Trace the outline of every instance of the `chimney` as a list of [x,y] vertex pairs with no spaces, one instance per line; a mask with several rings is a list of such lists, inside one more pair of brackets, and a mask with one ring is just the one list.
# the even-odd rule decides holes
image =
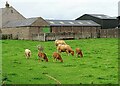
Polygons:
[[5,3],[6,8],[9,8],[9,5],[7,1],[6,0],[6,5]]

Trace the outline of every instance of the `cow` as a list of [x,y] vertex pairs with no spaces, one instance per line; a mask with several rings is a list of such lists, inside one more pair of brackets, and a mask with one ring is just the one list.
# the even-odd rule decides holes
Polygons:
[[70,52],[72,56],[74,56],[74,52],[70,46],[68,45],[63,45],[59,44],[57,48],[58,52],[61,52],[59,53],[64,52],[65,52],[69,55]]
[[29,49],[25,49],[25,53],[26,59],[29,59],[31,56],[31,50]]
[[63,61],[63,60],[60,54],[56,52],[53,53],[53,58],[57,60],[55,61],[60,60],[62,63]]
[[76,57],[81,56],[79,57],[83,57],[83,54],[81,49],[80,48],[76,48]]
[[38,53],[39,61],[40,63],[40,59],[44,59],[47,63],[48,61],[48,59],[46,54],[42,52],[39,51]]
[[55,40],[55,45],[58,46],[59,44],[66,45],[65,41],[63,40]]

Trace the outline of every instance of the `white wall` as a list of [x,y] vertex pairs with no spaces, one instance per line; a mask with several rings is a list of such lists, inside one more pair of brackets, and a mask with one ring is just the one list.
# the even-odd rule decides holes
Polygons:
[[118,16],[120,16],[120,0],[118,3]]

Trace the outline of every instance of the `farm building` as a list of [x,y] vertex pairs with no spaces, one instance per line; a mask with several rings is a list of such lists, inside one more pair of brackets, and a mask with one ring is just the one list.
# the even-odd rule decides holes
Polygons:
[[[5,8],[0,8],[0,18],[1,16],[0,25],[0,29],[2,33],[2,37],[13,39],[17,39],[34,40],[34,39],[41,40],[39,39],[48,40],[62,39],[71,38],[75,39],[74,38],[78,39],[83,38],[89,38],[106,37],[114,37],[114,36],[107,36],[105,35],[109,33],[107,32],[110,32],[110,35],[112,31],[101,31],[101,25],[102,27],[102,28],[106,28],[111,27],[112,29],[114,25],[114,28],[116,24],[116,20],[110,17],[104,15],[98,16],[88,15],[86,14],[79,18],[75,20],[46,20],[40,17],[32,18],[26,18],[22,15],[16,10],[6,2]],[[103,34],[101,37],[100,34],[103,33]],[[116,32],[114,33],[116,34]],[[97,21],[94,21],[95,20]]]
[[96,29],[100,29],[101,28],[100,25],[91,20],[45,20],[49,23],[50,27],[52,33],[67,32],[65,33],[70,32],[76,33],[83,32],[83,31],[87,33],[93,31],[91,30],[96,31]]
[[116,17],[111,17],[106,15],[100,14],[85,14],[80,17],[75,20],[92,20],[97,23],[101,25],[102,29],[107,29],[116,28],[118,26],[118,22]]
[[27,18],[27,19],[23,16],[17,11],[12,7],[10,7],[8,3],[6,3],[6,7],[5,8],[1,8],[0,11],[1,9],[0,13],[1,12],[0,14],[2,15],[2,19],[0,21],[1,25],[0,29],[1,27],[2,34],[12,34],[12,38],[15,39],[31,39],[32,34],[37,34],[43,31],[44,32],[43,28],[47,28],[48,24],[47,23],[44,19],[40,17],[36,18]]
[[5,8],[1,8],[1,13],[2,17],[1,24],[2,22],[1,27],[1,29],[3,34],[12,34],[12,38],[15,39],[22,39],[31,40],[33,35],[43,33],[64,33],[62,32],[69,33],[67,32],[73,33],[77,33],[89,35],[92,34],[96,34],[98,30],[102,27],[100,25],[90,20],[44,20],[44,19],[40,17],[36,18],[26,18],[22,15],[16,10],[7,3],[6,2]]
[[30,18],[22,20],[18,20],[9,22],[5,25],[4,24],[4,28],[2,30],[3,33],[6,34],[12,34],[13,37],[11,38],[16,39],[24,39],[28,40],[32,38],[32,34],[38,34],[44,32],[44,29],[46,29],[48,25],[46,21],[40,17],[36,18]]
[[45,41],[45,40],[49,40],[64,39],[73,39],[88,38],[95,38],[99,37],[99,35],[101,27],[100,25],[91,20],[46,20],[46,22],[47,22],[49,26],[48,28],[50,32],[51,33],[47,33],[43,34],[44,33],[37,35],[37,34],[35,35],[34,33],[33,40],[41,40],[41,39]]
[[50,31],[52,34],[50,36],[53,34],[53,36],[57,36],[54,38],[52,37],[50,38],[55,40],[55,38],[58,39],[71,39],[78,38],[76,39],[83,38],[92,38],[90,37],[96,38],[100,35],[98,34],[101,28],[101,26],[93,21],[91,20],[46,20],[48,23],[50,27]]
[[63,32],[68,33],[78,33],[87,35],[90,34],[94,34],[98,33],[99,29],[101,29],[101,26],[93,21],[91,20],[47,20],[47,21],[50,25],[51,32],[54,33],[65,33]]

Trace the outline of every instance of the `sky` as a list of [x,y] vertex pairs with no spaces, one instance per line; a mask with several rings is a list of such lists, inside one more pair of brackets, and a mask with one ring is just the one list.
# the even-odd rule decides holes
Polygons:
[[18,11],[25,17],[27,18],[36,17],[43,17],[45,19],[54,19],[65,20],[69,20],[67,19],[71,20],[75,19],[85,14],[104,14],[109,16],[114,17],[118,16],[118,3],[120,0],[0,0],[0,8],[4,8],[5,6],[5,2],[8,1],[8,3]]

